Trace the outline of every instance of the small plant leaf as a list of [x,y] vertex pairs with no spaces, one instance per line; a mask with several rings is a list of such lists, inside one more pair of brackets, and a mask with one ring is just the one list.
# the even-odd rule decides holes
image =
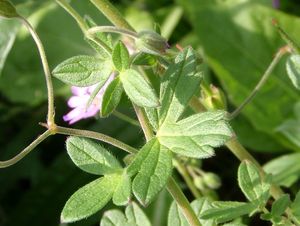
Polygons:
[[133,102],[139,106],[144,107],[158,107],[159,105],[159,101],[154,89],[153,89],[149,83],[141,74],[134,70],[130,69],[123,71],[120,73],[120,77],[125,91],[128,96]]
[[300,191],[298,191],[296,195],[295,199],[291,205],[291,209],[293,214],[299,222],[300,220]]
[[191,48],[187,48],[176,57],[175,62],[169,66],[162,79],[160,91],[160,99],[162,107],[159,109],[160,125],[162,125],[165,120],[173,122],[177,121],[185,109],[188,104],[190,99],[195,93],[199,86],[202,79],[202,75],[196,71],[197,63],[197,59],[195,51]]
[[172,170],[172,156],[171,152],[160,144],[155,138],[150,141],[144,145],[137,155],[133,162],[129,165],[128,170],[128,174],[133,175],[137,173],[133,181],[132,189],[134,194],[141,204],[148,205],[162,188],[166,185],[168,179],[171,174]]
[[10,1],[6,0],[0,0],[0,17],[4,17],[9,18],[19,17],[19,15],[16,10],[16,9],[12,3]]
[[95,57],[91,56],[87,56],[81,55],[83,56],[76,56],[68,59],[63,62],[56,67],[53,71],[53,76],[54,76],[63,82],[72,85],[82,87],[90,86],[95,84],[100,83],[104,84],[109,77],[112,71],[112,65],[110,61]]
[[153,66],[156,62],[157,61],[155,57],[155,56],[145,53],[141,52],[139,53],[133,58],[132,63],[132,64],[142,66]]
[[131,180],[129,176],[125,173],[122,173],[124,174],[120,176],[120,181],[118,185],[116,186],[114,194],[112,199],[114,204],[119,206],[128,204],[131,194]]
[[297,55],[296,54],[289,56],[289,57],[286,64],[287,73],[294,86],[298,89],[300,89],[300,55]]
[[218,147],[222,145],[232,137],[232,131],[226,119],[226,113],[223,111],[212,111],[210,112],[200,113],[191,116],[176,123],[166,122],[163,124],[157,133],[157,136],[161,144],[165,146],[174,152],[185,156],[197,158],[206,158],[212,156],[214,153],[213,147]]
[[86,185],[75,192],[69,199],[66,203],[62,211],[61,216],[61,223],[67,223],[74,222],[85,218],[90,216],[98,211],[106,205],[113,196],[115,186],[119,183],[119,175],[108,175],[110,176],[105,176],[98,179]]
[[115,110],[119,103],[121,99],[123,91],[123,87],[121,81],[119,77],[117,77],[109,84],[105,91],[103,95],[100,113],[101,117],[106,117],[112,113]]
[[124,70],[129,69],[129,57],[130,59],[129,53],[125,45],[120,41],[119,41],[114,48],[112,54],[112,60],[116,69],[119,71],[123,71]]
[[[183,214],[181,210],[175,202],[173,202],[170,208],[168,218],[168,226],[190,226],[190,225]],[[212,208],[211,203],[208,199],[204,198],[200,198],[192,202],[191,205],[196,214],[198,218],[200,218],[200,215],[205,211],[211,208]],[[204,220],[200,219],[199,220],[202,226],[214,226],[215,224],[214,220]]]
[[255,205],[251,203],[237,202],[228,202],[218,201],[212,203],[213,208],[205,211],[205,212],[200,215],[200,218],[205,220],[206,219],[212,219],[216,220],[217,223],[223,223],[232,220],[241,216],[249,214],[252,212],[256,209]]
[[144,108],[145,110],[145,112],[150,123],[154,131],[157,131],[159,126],[159,122],[157,109],[153,108]]
[[149,220],[145,214],[141,209],[136,203],[132,202],[125,210],[125,214],[123,213],[119,210],[110,210],[104,213],[104,215],[101,220],[100,226],[151,226],[151,224]]
[[272,217],[280,217],[285,211],[288,208],[291,203],[290,196],[288,194],[284,194],[272,204],[271,213]]
[[99,175],[103,175],[112,173],[118,171],[122,169],[120,164],[116,158],[108,151],[100,145],[86,138],[75,137],[71,137],[67,139],[66,145],[68,153],[74,163],[81,169],[89,173]]
[[258,200],[259,204],[260,205],[264,205],[269,197],[269,195],[270,183],[264,181],[260,175],[259,169],[252,163],[249,161],[243,161],[240,165],[238,171],[238,179],[239,185],[244,194],[247,198],[250,201],[254,201]]

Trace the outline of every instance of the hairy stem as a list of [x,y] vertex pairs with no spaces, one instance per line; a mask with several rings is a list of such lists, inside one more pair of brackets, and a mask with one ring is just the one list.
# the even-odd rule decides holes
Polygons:
[[52,134],[50,130],[47,130],[36,139],[28,146],[24,149],[17,155],[9,160],[5,161],[0,161],[0,168],[5,168],[15,164],[25,157],[27,155],[39,144]]
[[147,141],[149,141],[153,136],[153,131],[152,131],[150,123],[143,109],[139,107],[134,104],[133,105],[134,109],[136,113],[138,120],[142,129]]
[[117,27],[129,30],[134,31],[134,30],[131,26],[123,17],[119,11],[107,0],[90,0],[111,22],[113,24]]
[[88,33],[93,34],[98,33],[96,32],[111,33],[115,33],[128,36],[134,39],[138,38],[138,34],[137,33],[130,30],[120,28],[112,26],[95,26],[97,27],[93,27],[88,30]]
[[20,16],[19,18],[28,30],[29,31],[37,46],[40,56],[42,63],[46,81],[48,97],[48,108],[47,123],[49,127],[55,126],[55,122],[54,118],[55,114],[54,105],[54,98],[53,87],[50,69],[49,66],[45,52],[43,45],[38,35],[34,29],[31,25],[25,18]]
[[58,126],[57,126],[55,130],[55,133],[60,134],[76,136],[89,138],[102,141],[106,143],[110,144],[125,151],[129,153],[137,153],[137,150],[134,148],[118,140],[104,134],[96,132],[86,130],[82,130],[69,128]]
[[252,91],[249,95],[238,108],[229,115],[229,119],[232,119],[236,117],[243,109],[247,104],[251,102],[261,88],[266,82],[270,76],[274,69],[280,61],[283,55],[289,51],[290,51],[290,48],[287,46],[284,47],[279,49],[276,54],[274,58],[269,66],[263,75],[260,80]]
[[140,127],[140,125],[138,121],[134,119],[133,119],[125,114],[124,114],[120,112],[115,110],[112,114],[118,118],[131,124],[132,125],[139,127]]

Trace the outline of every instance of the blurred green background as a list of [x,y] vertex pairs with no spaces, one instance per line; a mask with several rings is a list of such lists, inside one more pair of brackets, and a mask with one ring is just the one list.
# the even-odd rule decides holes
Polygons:
[[[285,45],[270,22],[275,17],[284,29],[300,44],[300,1],[281,1],[280,9],[274,9],[270,0],[149,0],[118,0],[113,2],[137,30],[153,27],[154,23],[160,24],[164,32],[172,34],[169,42],[173,46],[177,43],[183,46],[190,45],[197,49],[203,56],[206,67],[206,79],[224,90],[228,98],[230,111],[241,103],[253,88],[279,48]],[[92,176],[79,170],[67,156],[64,145],[66,137],[58,135],[49,138],[21,162],[9,168],[0,170],[0,225],[7,226],[51,226],[60,225],[59,216],[65,202],[71,194],[81,186],[92,180]],[[16,21],[0,19],[0,160],[6,160],[19,152],[44,130],[37,123],[44,122],[47,110],[46,90],[42,68],[35,45],[26,31]],[[283,59],[265,86],[254,100],[232,124],[241,142],[263,163],[282,154],[300,151],[300,112],[296,105],[300,100],[300,93],[292,87],[291,83],[287,78],[285,70],[285,59]],[[50,66],[52,69],[60,62],[74,55],[87,54],[95,54],[84,40],[80,30],[71,17],[53,1],[39,0],[34,1],[14,0],[20,12],[33,24],[44,43]],[[236,170],[239,162],[225,149],[219,149],[215,158],[203,161],[203,168],[218,173],[224,184],[218,192],[220,199],[225,200],[242,198],[236,184]],[[90,119],[79,122],[73,127],[88,129],[105,133],[136,147],[140,147],[144,140],[140,129],[112,116],[106,119]],[[155,226],[165,226],[167,213],[171,200],[167,192],[163,191],[157,200],[146,210]],[[69,111],[65,101],[71,95],[69,87],[54,79],[56,98],[56,118],[59,125],[66,125],[61,117]],[[71,3],[81,14],[92,16],[99,25],[110,24],[87,0],[78,0]],[[73,224],[82,226],[99,225],[100,213],[84,221]],[[118,110],[134,117],[133,111],[125,97]],[[110,146],[105,146],[115,153],[118,158],[122,158],[122,152]],[[294,172],[300,174],[300,165],[293,168]],[[297,187],[297,177],[292,184],[291,190]]]

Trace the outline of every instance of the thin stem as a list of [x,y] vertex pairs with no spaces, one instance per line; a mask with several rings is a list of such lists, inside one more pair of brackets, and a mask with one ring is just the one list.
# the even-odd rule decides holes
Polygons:
[[82,17],[72,8],[68,2],[69,1],[63,0],[56,0],[57,3],[63,8],[75,19],[83,33],[85,34],[89,28]]
[[134,31],[134,30],[130,24],[126,21],[118,10],[107,0],[90,0],[111,22],[113,24],[117,27],[129,30]]
[[184,165],[178,160],[173,160],[176,168],[186,183],[189,189],[192,193],[195,198],[197,199],[201,197],[201,195],[198,189],[197,189],[190,176],[189,173]]
[[97,32],[110,33],[115,33],[128,36],[134,39],[136,39],[138,38],[138,34],[137,33],[130,30],[120,28],[112,26],[95,26],[97,27],[93,27],[88,30],[88,33],[92,34],[96,34]]
[[178,185],[175,180],[171,177],[168,182],[167,187],[167,188],[169,192],[172,196],[184,214],[186,218],[191,226],[201,226],[201,224],[198,219],[189,202]]
[[112,114],[120,119],[129,123],[135,126],[140,127],[140,125],[138,121],[118,111],[114,111]]
[[104,134],[96,132],[86,130],[82,130],[69,128],[58,126],[57,125],[55,132],[58,134],[70,135],[75,136],[84,137],[99,140],[112,145],[121,149],[129,153],[137,153],[137,150],[134,148],[118,140]]
[[142,108],[139,107],[134,104],[133,105],[134,109],[136,113],[138,120],[143,131],[146,139],[148,141],[154,136],[149,121]]
[[250,94],[236,110],[229,115],[229,119],[232,119],[236,117],[243,109],[247,104],[251,102],[261,88],[266,82],[270,76],[273,71],[275,67],[279,62],[283,55],[289,51],[290,51],[290,48],[287,46],[284,47],[279,49],[276,54],[274,58],[269,66],[263,75],[260,80]]
[[50,128],[55,125],[54,116],[55,116],[54,103],[54,97],[52,80],[48,62],[47,59],[43,45],[38,35],[34,29],[31,25],[25,18],[20,16],[19,18],[28,30],[29,31],[37,46],[40,56],[42,63],[46,81],[48,96],[48,108],[47,123]]
[[83,19],[66,0],[56,0],[56,2],[70,14],[75,20],[77,22],[85,37],[101,47],[104,51],[110,55],[111,54],[111,50],[109,46],[108,46],[101,40],[95,37],[88,32],[89,27],[88,26]]
[[24,149],[17,155],[9,160],[5,161],[0,161],[0,168],[5,168],[15,164],[25,157],[27,155],[39,144],[52,134],[50,130],[47,130],[42,134],[28,146]]

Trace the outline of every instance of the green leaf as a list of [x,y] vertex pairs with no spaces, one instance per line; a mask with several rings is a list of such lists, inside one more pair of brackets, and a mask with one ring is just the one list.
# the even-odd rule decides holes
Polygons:
[[114,194],[112,199],[114,204],[119,206],[128,204],[131,194],[131,180],[129,176],[128,176],[125,171],[120,177],[120,181],[118,185],[116,186]]
[[118,171],[122,169],[120,164],[116,158],[107,150],[100,145],[86,138],[75,137],[71,137],[67,139],[66,145],[68,153],[74,163],[81,169],[89,173],[101,175],[109,174]]
[[218,147],[222,145],[228,140],[232,137],[232,131],[225,117],[226,113],[223,111],[212,111],[210,112],[200,113],[191,116],[176,123],[167,122],[163,124],[157,133],[158,138],[160,143],[168,148],[174,152],[185,156],[197,158],[206,158],[212,156],[214,153],[213,147]]
[[19,15],[16,10],[16,9],[12,3],[10,1],[6,0],[0,0],[0,17],[4,17],[8,18],[19,17]]
[[104,213],[104,215],[101,220],[100,226],[151,226],[150,222],[145,214],[136,203],[132,202],[126,209],[125,211],[125,215],[119,210],[110,210]]
[[255,205],[251,203],[237,202],[228,202],[218,201],[212,203],[213,208],[211,209],[206,210],[205,212],[200,215],[200,218],[205,220],[210,219],[214,219],[218,223],[223,223],[232,220],[241,216],[249,214],[255,210],[256,206]]
[[294,153],[292,154],[284,155],[274,159],[264,165],[264,169],[266,173],[272,174],[272,183],[273,183],[280,186],[290,187],[291,186],[299,179],[300,175],[300,163],[299,165],[300,159],[300,153]]
[[134,57],[132,60],[132,64],[142,66],[152,66],[156,63],[156,59],[155,56],[141,52],[139,53],[135,56]]
[[298,191],[296,195],[295,199],[291,205],[291,209],[293,214],[299,222],[300,220],[300,191]]
[[172,156],[171,152],[159,143],[157,139],[154,138],[144,145],[128,168],[128,174],[131,175],[137,174],[133,181],[132,189],[134,194],[141,204],[148,205],[162,188],[166,185],[167,181],[171,174],[172,170]]
[[161,108],[159,109],[160,125],[162,125],[165,120],[174,122],[178,120],[188,104],[190,99],[195,93],[199,86],[202,78],[201,74],[197,72],[196,68],[197,64],[197,58],[195,53],[192,48],[187,48],[176,57],[175,62],[169,66],[167,70],[162,79],[160,93]]
[[[206,61],[219,79],[224,88],[227,93],[230,100],[235,106],[239,106],[245,99],[253,89],[270,63],[282,42],[281,38],[271,24],[271,18],[276,18],[288,33],[293,37],[300,37],[300,20],[297,16],[292,16],[274,9],[268,6],[264,6],[261,1],[245,0],[217,1],[195,0],[178,0],[185,10],[186,15],[188,16],[198,38],[198,42],[204,50]],[[285,69],[282,64],[275,68],[266,85],[262,88],[257,96],[242,112],[255,128],[268,134],[279,141],[283,145],[291,149],[291,147],[282,136],[278,135],[274,129],[292,114],[292,103],[299,101],[299,94],[292,86],[286,75]]]
[[290,55],[288,59],[286,65],[287,73],[293,84],[297,89],[300,89],[300,55]]
[[[177,202],[173,202],[170,208],[168,218],[168,226],[190,226],[190,225],[183,214],[181,210],[176,203]],[[200,215],[205,211],[211,208],[212,208],[211,204],[209,200],[205,198],[201,198],[196,200],[191,203],[192,208],[195,212],[198,218],[200,218]],[[213,220],[205,220],[199,219],[200,222],[202,226],[215,226],[215,224]]]
[[268,199],[269,195],[270,184],[265,182],[261,177],[260,174],[259,169],[252,163],[248,161],[243,161],[240,165],[238,171],[238,179],[239,185],[244,194],[247,198],[250,201],[254,201],[258,200],[260,205],[264,205]]
[[13,20],[0,19],[0,31],[1,29],[0,36],[0,74],[1,76],[2,69],[6,60],[7,57],[14,43],[16,35],[20,27],[20,25],[19,21]]
[[97,83],[101,83],[104,85],[105,82],[109,77],[112,71],[112,66],[110,61],[95,57],[91,56],[87,56],[81,55],[83,56],[76,56],[68,59],[63,62],[56,67],[53,71],[53,76],[54,76],[65,83],[76,86],[84,87],[93,85]]
[[130,69],[123,71],[120,74],[120,78],[122,82],[125,91],[128,96],[133,102],[139,106],[144,107],[158,107],[159,105],[159,101],[154,89],[151,86],[147,80],[141,74],[134,70]]
[[159,122],[157,109],[153,108],[144,108],[145,112],[150,123],[154,131],[157,131],[159,126]]
[[113,196],[115,186],[119,183],[119,176],[113,175],[102,177],[86,185],[75,192],[69,199],[66,203],[62,211],[61,216],[61,222],[66,223],[74,222],[85,218],[90,216],[98,211],[106,205]]
[[129,53],[125,45],[120,41],[119,41],[114,48],[112,54],[112,60],[116,69],[119,71],[123,71],[124,70],[129,69],[130,62],[129,61],[129,57],[130,59]]
[[100,113],[101,117],[106,117],[112,113],[115,110],[119,103],[121,99],[123,91],[123,87],[121,81],[119,77],[117,77],[109,84],[105,91],[103,95]]
[[272,204],[271,213],[272,217],[280,217],[283,213],[284,215],[285,210],[288,208],[291,203],[290,196],[288,194],[284,194]]

